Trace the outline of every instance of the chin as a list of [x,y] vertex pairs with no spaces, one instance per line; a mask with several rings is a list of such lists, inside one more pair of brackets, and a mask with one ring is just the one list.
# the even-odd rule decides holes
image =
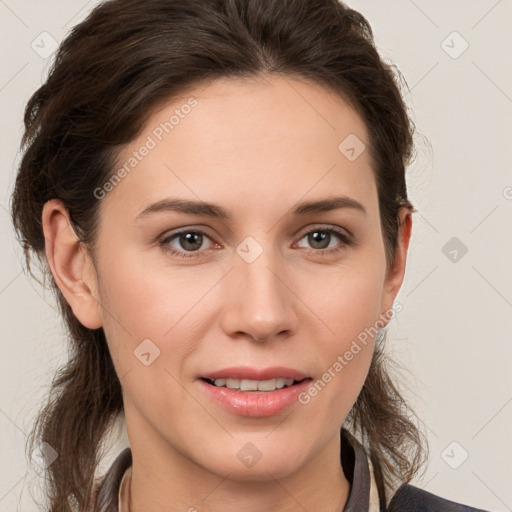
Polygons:
[[[265,482],[287,477],[297,471],[304,462],[297,459],[297,451],[296,446],[283,449],[283,445],[279,445],[279,449],[272,447],[266,447],[259,450],[254,444],[249,441],[244,441],[239,449],[237,442],[237,448],[228,455],[226,451],[222,451],[211,455],[205,466],[208,470],[223,476],[229,475],[229,480],[240,481]],[[216,460],[216,463],[212,465],[212,460]]]

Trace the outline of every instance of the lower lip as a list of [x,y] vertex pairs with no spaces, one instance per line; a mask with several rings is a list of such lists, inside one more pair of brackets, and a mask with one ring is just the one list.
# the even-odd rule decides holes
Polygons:
[[289,387],[266,392],[260,391],[244,391],[234,390],[224,387],[217,387],[199,379],[199,384],[208,395],[217,403],[228,411],[239,415],[253,417],[264,417],[278,414],[298,401],[298,395],[307,389],[312,379],[306,379],[301,382]]

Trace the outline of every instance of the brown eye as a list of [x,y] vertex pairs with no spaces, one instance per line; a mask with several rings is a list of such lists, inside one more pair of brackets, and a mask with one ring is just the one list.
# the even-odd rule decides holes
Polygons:
[[195,251],[201,248],[203,241],[203,234],[196,232],[186,232],[178,234],[178,238],[179,242],[182,248],[188,251]]
[[307,234],[308,240],[312,247],[316,249],[323,249],[328,248],[331,238],[331,234],[324,231],[313,231]]
[[[307,239],[307,242],[311,248],[309,250],[317,254],[330,254],[341,250],[347,246],[350,245],[351,241],[350,237],[337,229],[330,227],[324,228],[316,228],[305,233],[300,239]],[[336,244],[336,237],[341,243]]]
[[204,232],[197,230],[184,230],[164,237],[159,243],[163,250],[173,255],[185,258],[199,256],[208,249],[203,247],[206,240],[210,240],[210,237]]

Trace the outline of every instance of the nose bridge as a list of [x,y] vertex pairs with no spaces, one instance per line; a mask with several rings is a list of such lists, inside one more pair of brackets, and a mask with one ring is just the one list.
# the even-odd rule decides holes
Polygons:
[[284,262],[280,260],[278,252],[274,251],[268,242],[265,247],[250,236],[238,245],[233,269],[230,273],[231,301],[226,307],[230,309],[225,312],[225,329],[232,334],[243,332],[258,340],[265,340],[281,332],[294,329],[295,316],[292,303],[293,295],[282,280],[284,276]]

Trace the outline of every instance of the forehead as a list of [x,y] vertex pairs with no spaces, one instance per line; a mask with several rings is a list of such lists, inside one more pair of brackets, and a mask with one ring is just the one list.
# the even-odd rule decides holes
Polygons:
[[118,168],[125,167],[124,178],[107,197],[108,201],[119,201],[124,197],[127,208],[140,210],[149,202],[163,199],[167,195],[237,205],[247,210],[251,206],[261,211],[262,205],[297,201],[335,192],[351,196],[364,203],[375,197],[375,184],[368,151],[369,143],[366,127],[358,114],[337,94],[321,85],[291,77],[268,75],[249,80],[222,78],[196,87],[160,106],[149,118],[139,136],[122,150],[117,160]]

